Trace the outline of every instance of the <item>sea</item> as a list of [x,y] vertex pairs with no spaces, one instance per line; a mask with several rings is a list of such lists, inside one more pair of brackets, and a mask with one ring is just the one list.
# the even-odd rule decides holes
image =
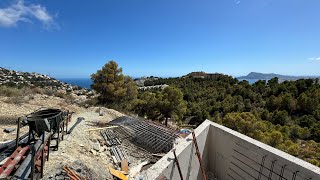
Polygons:
[[[66,83],[79,86],[83,88],[91,89],[90,85],[92,84],[92,80],[89,78],[61,78],[57,79],[59,80]],[[246,80],[250,83],[248,84],[252,84],[259,80],[260,79],[239,79],[239,81]]]
[[[241,81],[245,80],[249,82],[249,84],[253,84],[261,79],[239,79],[237,80]],[[267,79],[266,81],[268,81]]]
[[89,78],[58,78],[58,80],[59,80],[66,83],[73,85],[79,86],[83,88],[91,89],[90,85],[92,84],[92,80]]

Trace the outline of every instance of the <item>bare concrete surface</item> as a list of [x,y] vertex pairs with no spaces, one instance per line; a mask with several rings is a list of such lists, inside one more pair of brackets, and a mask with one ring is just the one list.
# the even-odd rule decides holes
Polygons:
[[[272,147],[262,143],[242,134],[207,120],[195,129],[199,150],[202,156],[202,163],[208,180],[215,179],[223,180],[228,179],[267,179],[271,180],[286,179],[320,179],[320,168]],[[182,139],[176,146],[176,151],[182,174],[184,179],[202,179],[202,176],[191,135],[189,135],[186,139]],[[144,172],[144,177],[147,179],[180,179],[178,169],[174,161],[173,153],[169,152],[154,165]]]

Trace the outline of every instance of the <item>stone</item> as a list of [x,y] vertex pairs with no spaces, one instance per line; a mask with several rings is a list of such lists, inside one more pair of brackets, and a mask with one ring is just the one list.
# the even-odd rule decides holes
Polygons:
[[64,180],[64,176],[60,175],[61,176],[56,176],[55,179],[58,180]]
[[59,175],[63,172],[59,169],[57,170],[56,171],[56,175]]
[[96,156],[97,154],[97,152],[93,149],[91,149],[92,154]]
[[92,148],[97,151],[101,151],[100,150],[101,147],[99,142],[96,142],[92,144]]
[[106,147],[104,146],[102,146],[99,151],[99,153],[104,152],[106,149]]
[[9,133],[10,133],[16,130],[16,128],[6,128],[5,127],[4,132]]

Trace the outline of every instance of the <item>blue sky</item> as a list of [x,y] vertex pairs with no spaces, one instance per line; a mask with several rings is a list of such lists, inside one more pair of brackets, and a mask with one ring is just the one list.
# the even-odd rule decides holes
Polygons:
[[71,0],[64,1],[45,0],[0,0],[0,66],[23,71],[31,71],[48,74],[54,77],[88,77],[108,61],[116,60],[123,69],[124,74],[135,77],[152,75],[159,76],[180,76],[192,71],[219,72],[235,76],[244,75],[252,71],[265,73],[270,72],[293,75],[320,75],[320,0],[204,0],[200,1],[192,0]]

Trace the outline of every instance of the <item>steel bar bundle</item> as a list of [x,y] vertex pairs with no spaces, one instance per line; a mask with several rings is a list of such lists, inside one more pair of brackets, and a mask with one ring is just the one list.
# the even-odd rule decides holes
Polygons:
[[135,118],[129,117],[121,117],[109,123],[112,124],[117,125],[127,129],[131,132],[132,132],[132,140],[133,142],[138,144],[147,150],[154,153],[167,152],[171,150],[169,149],[172,149],[175,139],[177,138],[176,131],[172,129],[164,127],[164,126],[151,121],[144,120],[140,120]]
[[117,162],[121,162],[121,160],[126,159],[126,157],[124,153],[120,147],[116,146],[112,146],[111,149],[112,154],[114,155],[117,161]]

